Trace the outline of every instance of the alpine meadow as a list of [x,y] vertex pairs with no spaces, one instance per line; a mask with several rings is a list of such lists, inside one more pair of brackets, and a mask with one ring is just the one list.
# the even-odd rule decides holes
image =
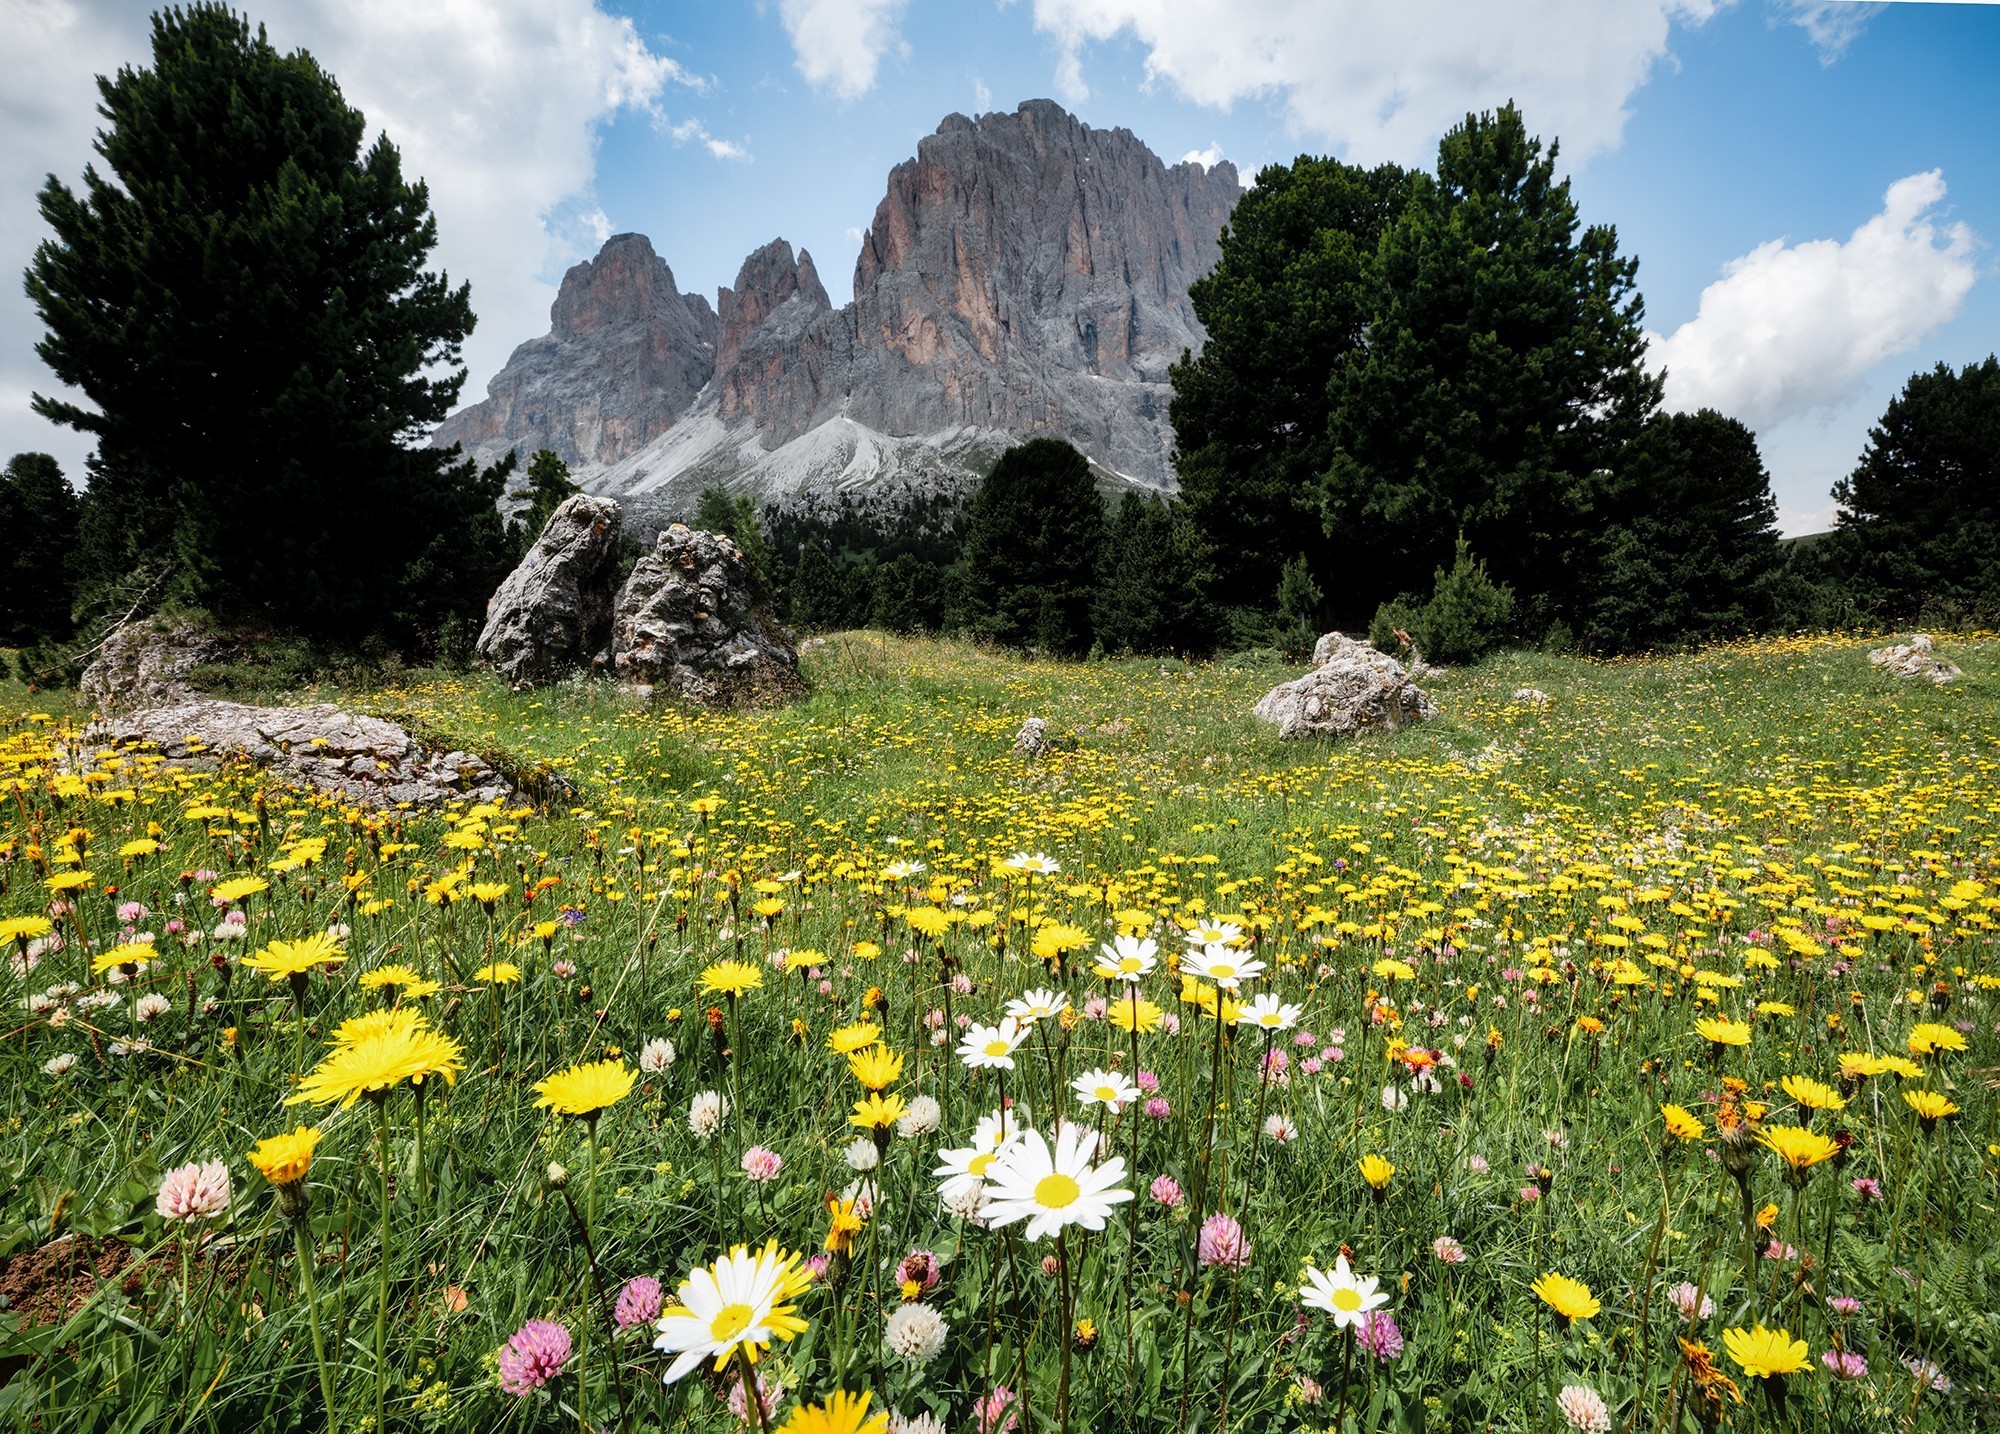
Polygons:
[[[2000,361],[1941,169],[1901,178],[1848,241],[1771,239],[1682,294],[1669,262],[1649,317],[1634,233],[1692,235],[1728,206],[1685,180],[1648,107],[1753,48],[1779,94],[1863,106],[1853,67],[1919,33],[1937,102],[1959,102],[1941,35],[2000,51],[2000,8],[1854,6],[1841,23],[1614,0],[1563,34],[1449,0],[1423,35],[1388,6],[682,6],[608,0],[242,13],[215,1],[23,0],[46,72],[93,60],[90,163],[40,137],[40,110],[0,107],[35,189],[10,190],[33,375],[0,348],[0,420],[33,434],[0,473],[0,1426],[36,1434],[1956,1434],[2000,1427]],[[1021,64],[1064,102],[995,109],[979,76],[975,114],[933,106],[939,74]],[[1808,203],[1775,177],[1744,223]]]

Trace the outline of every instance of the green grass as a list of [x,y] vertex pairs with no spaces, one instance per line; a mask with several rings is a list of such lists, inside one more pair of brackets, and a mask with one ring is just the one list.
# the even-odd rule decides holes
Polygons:
[[[772,1352],[788,1412],[841,1386],[962,1430],[989,1378],[1017,1389],[1035,1426],[1056,1426],[1065,1286],[1040,1268],[1055,1246],[1007,1239],[942,1212],[929,1171],[994,1105],[998,1084],[928,1043],[927,1011],[988,1020],[1032,984],[1103,996],[1089,961],[1122,922],[1178,950],[1181,926],[1233,917],[1269,970],[1247,986],[1303,1008],[1286,1084],[1258,1088],[1262,1036],[1238,1027],[1211,1083],[1214,1026],[1159,972],[1142,989],[1182,1025],[1140,1040],[1170,1115],[1124,1114],[1108,1131],[1137,1196],[1098,1234],[1067,1236],[1075,1316],[1095,1323],[1095,1347],[1069,1354],[1076,1428],[1315,1428],[1450,1428],[1559,1429],[1562,1386],[1594,1389],[1618,1429],[1697,1428],[1677,1334],[1704,1340],[1748,1401],[1727,1411],[1740,1427],[1965,1429],[1995,1423],[1995,1019],[2000,646],[1972,637],[1946,647],[1967,675],[1949,689],[1895,682],[1867,665],[1860,639],[1769,642],[1639,663],[1512,653],[1435,680],[1435,722],[1337,746],[1280,742],[1248,709],[1291,669],[1263,661],[1035,663],[961,644],[846,633],[805,659],[812,697],[784,710],[721,715],[638,705],[580,683],[519,695],[483,678],[418,672],[392,685],[294,693],[380,713],[577,789],[538,811],[366,814],[270,786],[250,772],[168,773],[61,735],[78,714],[51,696],[3,688],[0,919],[43,910],[49,871],[91,872],[55,950],[10,992],[79,985],[9,1025],[0,1252],[49,1263],[61,1234],[131,1251],[125,1272],[18,1326],[0,1347],[3,1416],[37,1429],[323,1428],[326,1420],[290,1231],[244,1152],[303,1118],[325,1129],[306,1189],[340,1429],[372,1416],[381,1253],[372,1112],[281,1105],[342,1020],[382,1004],[361,973],[400,962],[444,983],[421,1007],[464,1051],[456,1084],[427,1098],[421,1154],[409,1089],[392,1096],[387,1425],[412,1429],[557,1428],[621,1420],[638,1428],[730,1428],[713,1379],[660,1384],[667,1358],[596,1316],[585,1367],[522,1399],[498,1389],[492,1353],[527,1318],[591,1321],[590,1270],[576,1222],[544,1173],[559,1161],[580,1208],[590,1165],[582,1125],[536,1108],[531,1084],[573,1061],[634,1058],[663,1034],[680,1056],[603,1116],[594,1244],[606,1288],[647,1273],[672,1286],[734,1239],[817,1251],[829,1193],[846,1191],[854,1081],[825,1041],[870,1001],[905,1069],[895,1091],[943,1101],[940,1131],[887,1144],[875,1217],[850,1268],[799,1301],[808,1330]],[[1745,1174],[1750,1201],[1812,1265],[1745,1255],[1738,1185],[1715,1157],[1721,1076],[1743,1077],[1772,1126],[1799,1121],[1782,1076],[1840,1082],[1840,1052],[1899,1053],[1924,1019],[1962,1027],[1967,1048],[1849,1088],[1846,1167],[1819,1166],[1796,1194],[1766,1153]],[[1127,1036],[1090,1017],[1031,1035],[1009,1085],[1042,1129],[1081,1112],[1066,1077],[1130,1061]],[[1302,1263],[1330,1270],[1341,1246],[1389,1292],[1404,1351],[1380,1363],[1296,1299]],[[940,1255],[944,1350],[920,1368],[879,1349],[883,1315],[899,1301],[886,1266],[914,1247]],[[236,1181],[232,1213],[193,1239],[152,1207],[166,1169],[220,1157]],[[346,964],[310,978],[301,1026],[288,987],[239,966],[245,954],[343,922]],[[1197,1220],[1149,1198],[1160,1174],[1244,1222],[1253,1252],[1240,1276],[1193,1262]],[[1724,1352],[1725,1327],[1786,1325],[1811,1351],[1782,1405]],[[766,974],[713,1035],[699,973],[717,959],[816,950],[818,976]],[[116,939],[118,903],[139,900],[159,959],[118,987],[90,974],[80,941]],[[185,941],[164,923],[215,928],[204,872],[264,874],[243,941]],[[1698,970],[1722,976],[1710,1005],[1753,1022],[1752,1044],[1716,1055],[1696,1033]],[[1528,1287],[1551,1269],[1588,1282],[1602,1310],[1564,1331]],[[1391,1036],[1447,1058],[1435,1093],[1383,1057]],[[697,1091],[743,1097],[713,1144],[687,1126]],[[1085,936],[1059,980],[1027,948],[1058,924]],[[1029,763],[1010,744],[1025,716],[1044,717],[1063,749]],[[1960,1107],[1927,1133],[1899,1093],[1922,1084]],[[1709,1134],[1684,1147],[1663,1138],[1662,1101],[1693,1110]],[[1837,1384],[1818,1359],[1834,1341],[1867,1357],[1867,1379]],[[748,1143],[777,1151],[786,1168],[761,1190],[735,1164]],[[1702,1286],[1717,1312],[1689,1329],[1668,1302],[1680,1282]],[[1063,869],[1032,881],[996,863],[1039,850]],[[1379,1203],[1356,1169],[1368,1153],[1397,1167]],[[915,934],[907,913],[932,906],[951,917],[938,941]],[[1904,1358],[1935,1361],[1953,1392],[1922,1387]],[[495,989],[474,972],[504,958],[524,979]],[[1295,1141],[1264,1139],[1259,1112],[1295,1122]],[[462,894],[478,881],[509,888],[489,909]],[[143,1026],[131,1017],[142,992],[170,1003]],[[1440,1235],[1462,1242],[1464,1265],[1432,1253]],[[462,867],[457,901],[425,895]],[[120,857],[154,824],[159,852]]]

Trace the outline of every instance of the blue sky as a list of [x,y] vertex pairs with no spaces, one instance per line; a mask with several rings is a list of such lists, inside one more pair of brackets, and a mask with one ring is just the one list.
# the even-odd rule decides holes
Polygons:
[[[554,283],[607,232],[646,232],[685,288],[713,294],[751,249],[778,235],[811,250],[837,304],[849,296],[854,255],[892,168],[945,116],[1053,96],[1093,125],[1128,127],[1170,162],[1195,152],[1229,159],[1245,172],[1307,152],[1423,164],[1454,117],[1514,97],[1541,134],[1558,136],[1587,220],[1614,223],[1639,272],[1675,405],[1717,405],[1758,428],[1790,531],[1826,526],[1831,482],[1849,469],[1885,403],[1915,368],[1980,359],[2000,346],[2000,146],[1994,142],[1993,95],[2000,90],[2000,5],[1774,0],[1322,0],[770,0],[745,4],[592,0],[471,0],[431,8],[390,0],[295,0],[259,12],[279,45],[309,47],[432,185],[446,266],[472,280],[482,325],[468,354],[475,397],[514,345],[544,330]],[[45,171],[74,180],[88,154],[91,74],[144,58],[145,5],[123,0],[7,0],[27,21],[1,58],[0,261],[18,272],[39,233],[31,193]],[[27,389],[49,387],[32,356],[33,318],[11,294],[0,315],[0,448],[49,447],[74,468],[82,447],[25,413]]]

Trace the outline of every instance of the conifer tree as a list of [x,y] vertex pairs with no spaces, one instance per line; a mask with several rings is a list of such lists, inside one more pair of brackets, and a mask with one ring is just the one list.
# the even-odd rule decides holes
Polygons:
[[1304,553],[1322,573],[1347,565],[1343,535],[1323,533],[1319,519],[1318,477],[1331,463],[1329,376],[1339,361],[1361,345],[1376,295],[1371,275],[1381,236],[1408,204],[1418,176],[1391,164],[1368,170],[1330,158],[1300,156],[1292,165],[1267,165],[1236,206],[1222,234],[1218,266],[1190,288],[1190,300],[1207,333],[1203,349],[1172,367],[1172,409],[1181,506],[1205,541],[1219,603],[1238,612],[1236,629],[1260,626],[1251,614],[1267,613],[1286,560]]
[[[363,151],[365,120],[307,53],[280,54],[250,23],[219,4],[199,3],[152,17],[152,65],[98,80],[106,121],[79,193],[51,177],[39,202],[53,236],[36,250],[25,284],[47,331],[37,350],[58,379],[80,390],[88,403],[37,395],[37,412],[95,436],[82,549],[90,580],[110,584],[149,564],[172,572],[164,590],[217,609],[350,637],[379,630],[430,602],[415,588],[442,538],[484,486],[477,471],[420,440],[454,403],[464,378],[459,347],[474,323],[468,289],[424,268],[437,239],[423,184],[405,181],[397,150],[384,136]],[[494,551],[459,549],[458,568],[480,571],[505,571],[506,541],[482,525],[473,537]]]
[[1759,629],[1771,617],[1773,576],[1780,562],[1775,503],[1754,434],[1741,423],[1706,408],[1696,413],[1656,415],[1627,450],[1611,479],[1601,511],[1606,523],[1598,539],[1595,582],[1579,624],[1589,645],[1602,650],[1637,651],[1681,641],[1730,637]]
[[527,470],[527,490],[529,501],[518,520],[521,533],[518,547],[523,554],[537,541],[557,508],[568,498],[583,491],[572,479],[567,465],[553,450],[543,449],[534,453]]
[[826,630],[843,625],[848,599],[833,559],[817,542],[807,542],[802,548],[788,587],[789,621],[794,628],[806,632]]
[[71,630],[71,604],[80,503],[53,456],[42,453],[15,454],[0,475],[0,576],[0,645],[22,646],[66,638]]
[[1376,291],[1365,343],[1335,364],[1329,388],[1332,456],[1321,492],[1326,529],[1349,545],[1342,590],[1372,599],[1397,591],[1406,575],[1451,560],[1453,535],[1462,533],[1531,607],[1526,621],[1542,626],[1579,605],[1593,582],[1591,536],[1600,524],[1605,472],[1657,407],[1661,381],[1643,367],[1642,302],[1636,290],[1636,261],[1619,255],[1613,228],[1582,227],[1568,181],[1556,178],[1557,149],[1529,136],[1521,114],[1510,105],[1493,114],[1471,115],[1440,142],[1437,176],[1418,185],[1403,215],[1386,232],[1372,272]]
[[1096,639],[1109,654],[1204,654],[1215,646],[1214,624],[1202,591],[1193,535],[1183,510],[1129,491],[1122,499],[1107,533],[1100,582],[1092,610]]
[[1056,439],[1035,439],[1007,450],[981,485],[971,506],[966,545],[973,627],[1005,644],[1079,656],[1092,646],[1091,608],[1105,535],[1104,509],[1086,460],[1072,444]]
[[1833,491],[1842,511],[1826,562],[1860,599],[1888,618],[1916,618],[1932,612],[1944,620],[2000,618],[2000,356],[1955,370],[1944,364],[1913,376],[1888,406],[1854,472]]

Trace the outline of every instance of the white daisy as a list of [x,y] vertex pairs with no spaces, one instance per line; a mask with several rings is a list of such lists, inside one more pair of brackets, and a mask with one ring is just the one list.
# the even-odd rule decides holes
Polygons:
[[1025,1037],[1026,1031],[1013,1016],[1004,1016],[997,1026],[985,1026],[975,1022],[968,1027],[958,1047],[958,1054],[965,1065],[973,1069],[993,1068],[1010,1070],[1014,1068],[1013,1053]]
[[1003,863],[1008,870],[1033,875],[1055,875],[1062,869],[1057,861],[1043,853],[1016,852]]
[[1068,1008],[1069,1002],[1066,994],[1043,988],[1026,991],[1022,996],[1008,1003],[1004,1014],[1016,1021],[1025,1029],[1038,1021],[1055,1018]]
[[1301,1303],[1332,1315],[1337,1329],[1359,1326],[1370,1312],[1387,1304],[1389,1296],[1377,1290],[1379,1280],[1375,1277],[1355,1278],[1345,1255],[1337,1257],[1335,1271],[1330,1275],[1308,1264],[1304,1271],[1306,1282],[1300,1289]]
[[1025,1238],[1036,1242],[1073,1224],[1092,1230],[1102,1229],[1115,1204],[1133,1199],[1133,1191],[1119,1187],[1125,1173],[1123,1158],[1115,1157],[1094,1168],[1088,1161],[1088,1147],[1095,1139],[1087,1127],[1071,1125],[1061,1129],[1053,1152],[1038,1132],[1029,1130],[988,1170],[989,1201],[984,1213],[989,1226],[998,1227],[1026,1217]]
[[1157,963],[1158,943],[1151,939],[1121,935],[1101,946],[1101,955],[1093,973],[1104,979],[1121,979],[1128,982],[1137,982],[1154,970]]
[[1284,1031],[1294,1028],[1302,1014],[1302,1007],[1281,1002],[1276,995],[1267,992],[1258,995],[1245,1006],[1239,1018],[1239,1024],[1251,1025],[1270,1031]]
[[1183,953],[1180,959],[1180,973],[1205,980],[1224,990],[1236,990],[1242,981],[1254,979],[1265,971],[1264,963],[1254,957],[1239,953],[1222,944],[1207,944]]
[[1103,1105],[1109,1108],[1114,1115],[1138,1097],[1138,1088],[1122,1073],[1099,1070],[1087,1071],[1070,1083],[1083,1106]]
[[1215,922],[1198,925],[1185,933],[1185,938],[1191,946],[1225,945],[1242,938],[1242,927],[1226,922]]
[[721,1373],[740,1346],[753,1362],[773,1340],[788,1341],[808,1327],[788,1302],[809,1287],[812,1277],[802,1269],[800,1255],[781,1251],[774,1239],[753,1257],[745,1245],[737,1245],[711,1266],[698,1267],[677,1287],[678,1306],[659,1319],[654,1347],[679,1355],[663,1376],[664,1383],[675,1383],[712,1355],[716,1372]]

